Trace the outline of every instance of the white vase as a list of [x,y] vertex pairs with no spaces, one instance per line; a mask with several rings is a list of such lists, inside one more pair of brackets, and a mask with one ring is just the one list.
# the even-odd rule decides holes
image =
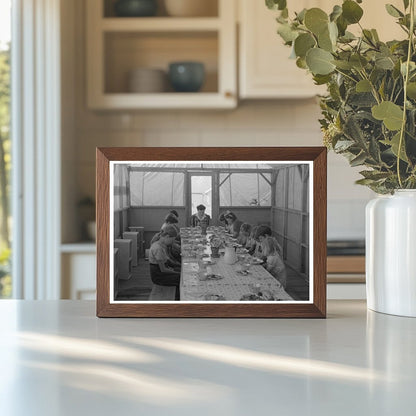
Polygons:
[[393,196],[380,196],[367,204],[366,211],[366,276],[367,304],[368,308],[378,312],[403,316],[416,317],[416,190],[397,190]]

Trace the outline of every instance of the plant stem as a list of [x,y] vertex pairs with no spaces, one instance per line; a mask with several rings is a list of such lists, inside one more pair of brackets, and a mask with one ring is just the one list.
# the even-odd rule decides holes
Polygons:
[[403,185],[400,172],[400,160],[401,152],[403,144],[406,124],[407,96],[407,85],[409,77],[409,71],[412,53],[413,46],[414,28],[414,0],[410,0],[409,7],[410,5],[410,27],[409,34],[408,51],[406,63],[406,70],[404,78],[404,92],[403,111],[402,124],[400,132],[400,136],[398,149],[397,160],[397,172],[399,184],[400,188],[403,188]]

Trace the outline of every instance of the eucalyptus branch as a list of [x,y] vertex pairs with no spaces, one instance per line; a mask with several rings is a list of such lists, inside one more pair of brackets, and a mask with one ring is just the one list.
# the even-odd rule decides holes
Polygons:
[[346,74],[337,68],[335,68],[335,71],[342,75],[351,80],[355,83],[359,82],[354,78],[350,76],[347,74]]
[[380,104],[381,101],[377,91],[374,85],[369,78],[364,68],[362,66],[362,71],[360,71],[360,74],[364,80],[365,79],[370,85],[372,94],[378,104]]
[[409,78],[409,71],[412,54],[413,45],[414,29],[414,0],[410,0],[409,4],[410,8],[410,26],[409,33],[408,50],[406,64],[406,71],[404,77],[404,85],[403,89],[404,93],[403,108],[403,113],[398,150],[397,159],[397,172],[399,184],[402,189],[403,187],[400,169],[400,158],[403,145],[406,124],[407,96],[407,85]]

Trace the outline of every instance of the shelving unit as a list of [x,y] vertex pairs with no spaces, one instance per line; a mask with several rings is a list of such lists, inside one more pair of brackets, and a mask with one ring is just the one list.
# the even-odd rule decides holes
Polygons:
[[[108,5],[102,0],[89,0],[86,5],[87,9],[87,97],[88,107],[92,109],[105,109],[210,108],[214,109],[233,108],[237,105],[236,31],[235,2],[228,0],[218,0],[218,17],[208,17],[177,18],[168,16],[133,18],[113,17],[108,11]],[[189,60],[203,62],[207,75],[200,93],[178,93],[171,91],[146,94],[128,92],[127,79],[129,71],[139,68],[163,69],[167,72],[169,63]]]

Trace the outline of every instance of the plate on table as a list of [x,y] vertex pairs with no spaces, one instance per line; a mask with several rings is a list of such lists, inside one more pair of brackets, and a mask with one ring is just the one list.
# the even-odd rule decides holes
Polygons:
[[237,273],[241,275],[246,276],[250,274],[251,274],[251,272],[247,270],[238,270]]
[[276,297],[271,291],[265,290],[264,291],[260,291],[256,293],[252,293],[243,295],[240,299],[242,301],[272,301],[281,300]]
[[217,274],[211,273],[212,274],[207,274],[206,276],[206,280],[219,280],[225,278],[222,276]]
[[212,301],[222,301],[227,299],[224,296],[216,294],[210,293],[203,296],[204,301],[205,300]]

